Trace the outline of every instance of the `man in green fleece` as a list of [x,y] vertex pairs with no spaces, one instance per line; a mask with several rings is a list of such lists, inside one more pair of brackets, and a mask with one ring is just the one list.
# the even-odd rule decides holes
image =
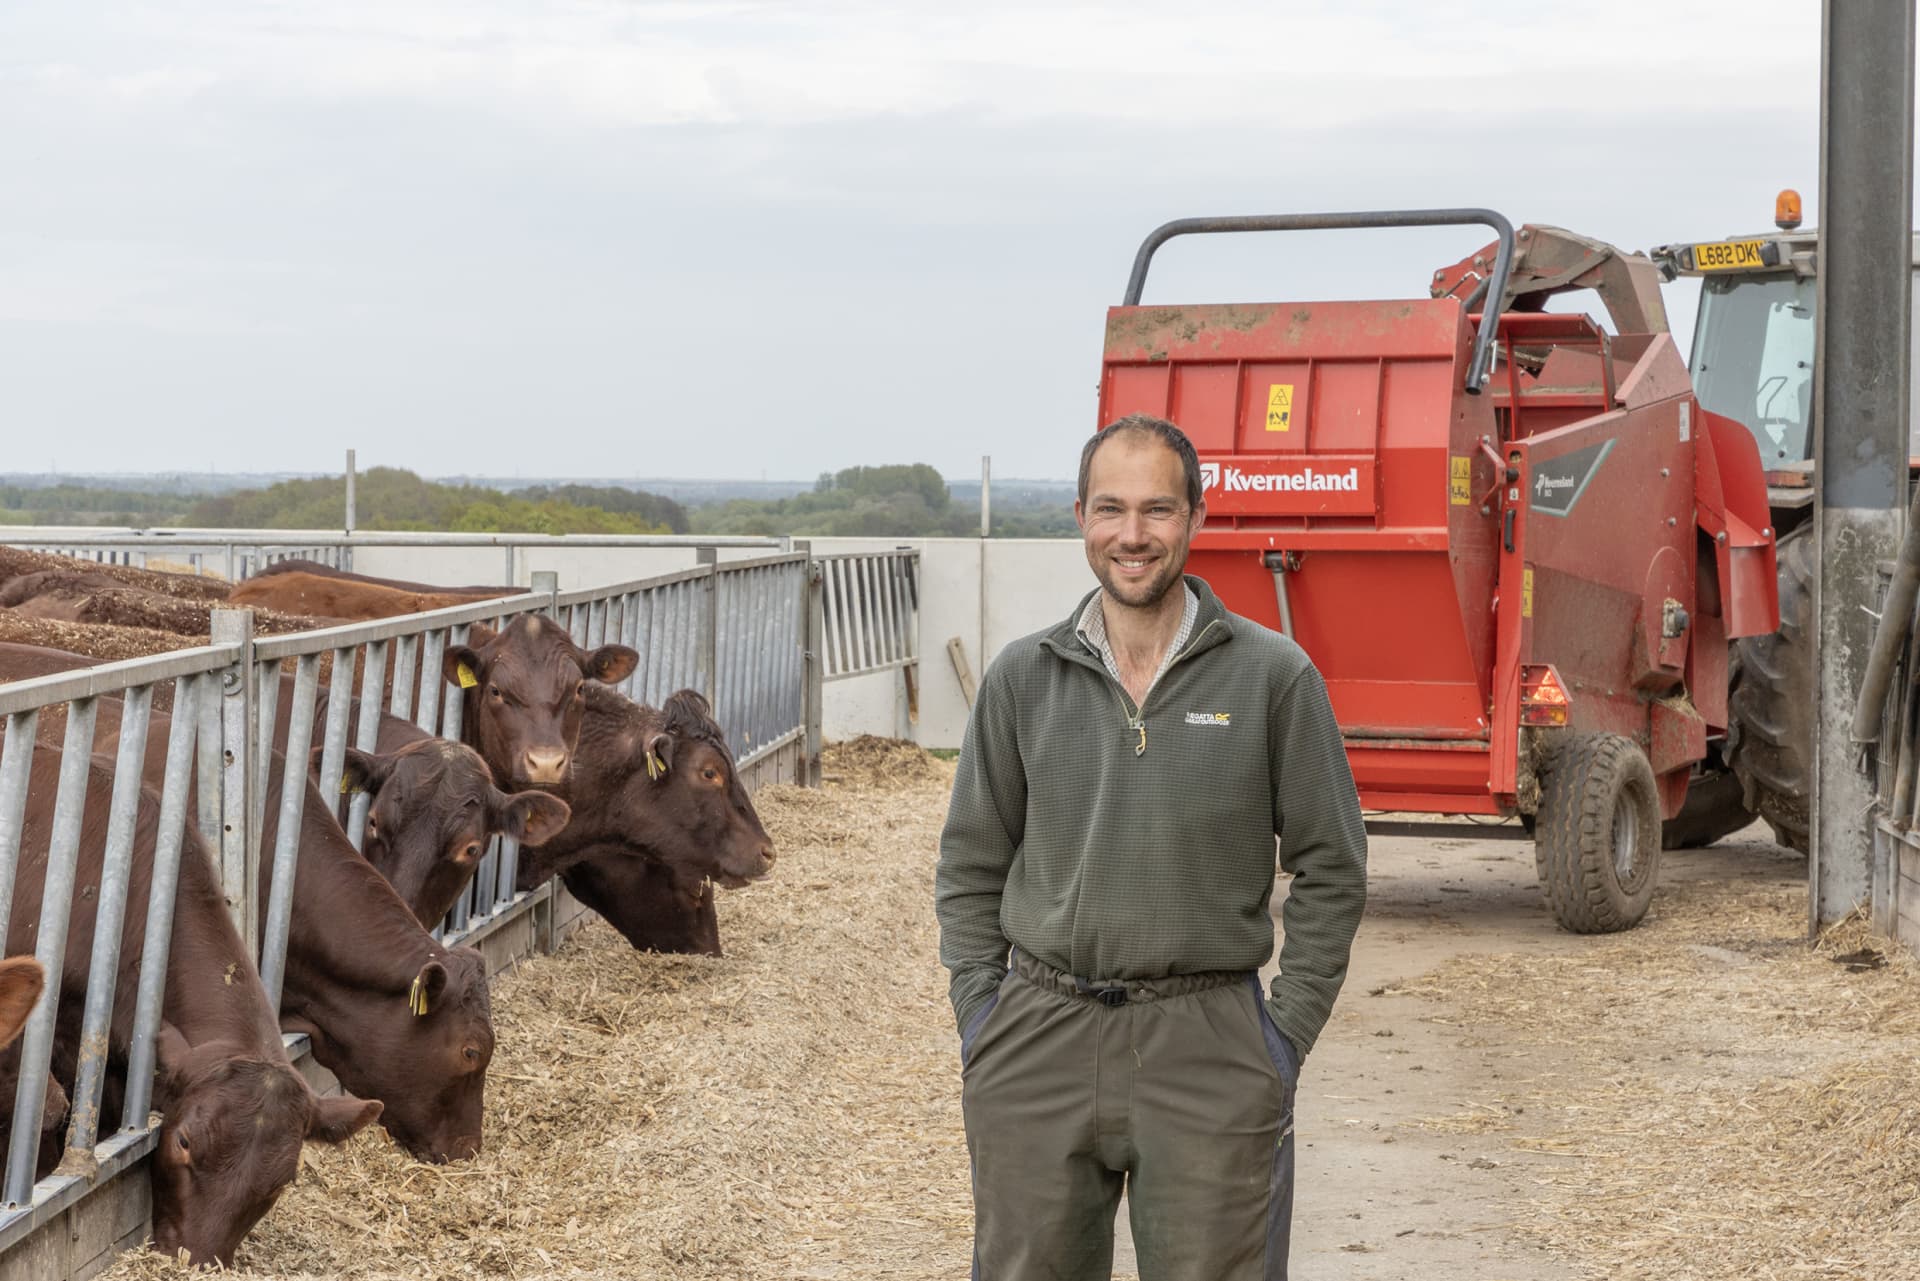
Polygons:
[[[1076,515],[1098,586],[1062,624],[1010,644],[987,671],[967,729],[940,851],[935,902],[962,1042],[963,1102],[976,1208],[974,1278],[990,1281],[1110,1277],[1114,1214],[1125,1190],[1142,1281],[1285,1279],[1292,1197],[1292,1110],[1300,1063],[1330,1015],[1365,901],[1365,831],[1341,739],[1321,677],[1294,642],[1226,610],[1203,581],[1182,575],[1191,538],[1205,517],[1200,467],[1192,445],[1173,423],[1135,414],[1089,439],[1081,459]],[[1255,973],[1272,956],[1276,836],[1280,866],[1291,875],[1279,976],[1265,994]]]

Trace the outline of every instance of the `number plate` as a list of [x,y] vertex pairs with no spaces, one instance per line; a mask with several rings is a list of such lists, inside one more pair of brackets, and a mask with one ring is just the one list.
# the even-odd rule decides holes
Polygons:
[[1695,269],[1702,271],[1714,271],[1763,268],[1762,251],[1765,241],[1757,239],[1694,245],[1693,254]]

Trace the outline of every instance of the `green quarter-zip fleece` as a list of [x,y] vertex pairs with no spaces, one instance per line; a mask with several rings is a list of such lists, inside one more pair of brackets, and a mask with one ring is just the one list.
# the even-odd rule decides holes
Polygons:
[[1295,642],[1226,610],[1202,579],[1186,577],[1201,602],[1191,637],[1138,708],[1074,629],[1086,597],[1065,622],[1007,645],[984,677],[963,742],[936,875],[936,909],[956,1019],[963,1030],[1006,975],[1010,945],[1065,973],[1098,982],[1260,968],[1273,953],[1272,896],[1277,835],[1280,867],[1294,877],[1283,911],[1284,943],[1268,1006],[1274,1021],[1304,1057],[1330,1016],[1364,907],[1366,839],[1355,788],[1323,681]]

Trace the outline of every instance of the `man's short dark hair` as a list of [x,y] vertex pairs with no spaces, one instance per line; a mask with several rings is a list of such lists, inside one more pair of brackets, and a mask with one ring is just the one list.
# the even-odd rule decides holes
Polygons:
[[1197,509],[1203,501],[1202,477],[1196,450],[1186,434],[1171,421],[1137,412],[1116,420],[1088,439],[1083,449],[1079,465],[1077,497],[1083,505],[1087,499],[1091,462],[1101,446],[1110,439],[1123,433],[1148,435],[1157,439],[1176,454],[1184,470],[1189,510]]

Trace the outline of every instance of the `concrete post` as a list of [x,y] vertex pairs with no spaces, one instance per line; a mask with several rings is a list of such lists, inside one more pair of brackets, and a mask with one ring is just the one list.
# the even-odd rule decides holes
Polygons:
[[1823,21],[1818,330],[1815,367],[1816,442],[1815,609],[1820,626],[1815,649],[1819,694],[1812,803],[1809,924],[1815,932],[1870,901],[1874,775],[1851,734],[1854,705],[1872,645],[1878,562],[1891,558],[1900,542],[1907,489],[1915,16],[1912,0],[1824,0]]

